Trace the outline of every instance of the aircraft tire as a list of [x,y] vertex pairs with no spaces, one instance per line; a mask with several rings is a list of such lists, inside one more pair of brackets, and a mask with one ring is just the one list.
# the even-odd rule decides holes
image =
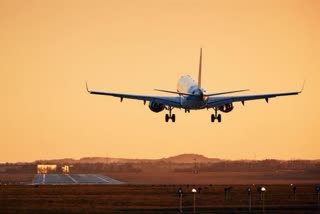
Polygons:
[[220,115],[219,113],[217,118],[219,123],[221,122],[221,113]]
[[169,120],[169,115],[167,113],[165,116],[165,121],[168,122]]
[[171,118],[173,123],[174,123],[176,119],[175,114],[174,115],[173,113]]
[[215,117],[214,114],[211,114],[211,122],[213,123],[215,121]]

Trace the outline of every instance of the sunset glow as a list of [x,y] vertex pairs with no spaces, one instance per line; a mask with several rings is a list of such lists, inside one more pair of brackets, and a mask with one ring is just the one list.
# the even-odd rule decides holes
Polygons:
[[[320,159],[320,104],[319,100],[320,82],[320,1],[315,0],[221,1],[185,1],[179,0],[149,1],[145,0],[131,1],[82,1],[2,0],[0,4],[0,72],[1,76],[0,137],[0,162],[32,161],[39,159],[74,158],[88,157],[159,158],[185,153],[196,153],[215,158],[232,159]],[[214,110],[193,111],[186,115],[183,110],[175,109],[177,123],[164,123],[164,112],[153,114],[143,102],[124,99],[122,103],[117,98],[90,95],[86,92],[85,80],[91,88],[104,91],[151,95],[164,95],[152,89],[175,90],[179,77],[188,74],[197,79],[199,48],[203,47],[202,85],[209,93],[250,88],[244,94],[267,93],[300,90],[305,79],[306,83],[303,93],[297,96],[270,99],[268,105],[264,100],[233,104],[235,108],[231,113],[223,114],[223,123],[210,123],[210,116]]]

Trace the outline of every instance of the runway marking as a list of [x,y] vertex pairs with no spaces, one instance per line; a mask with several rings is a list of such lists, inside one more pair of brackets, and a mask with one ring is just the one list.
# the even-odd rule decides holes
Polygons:
[[107,183],[111,183],[109,181],[100,177],[96,175],[92,175],[94,176],[101,180],[106,182]]
[[45,179],[46,177],[44,173],[42,176],[42,184],[45,184]]
[[77,181],[68,174],[66,174],[74,183],[78,183],[78,181]]
[[66,184],[64,185],[77,184],[107,184],[105,185],[112,184],[122,184],[123,182],[118,181],[107,176],[105,176],[97,174],[39,174],[37,175],[36,175],[32,182],[35,185],[53,185],[57,184],[61,185]]

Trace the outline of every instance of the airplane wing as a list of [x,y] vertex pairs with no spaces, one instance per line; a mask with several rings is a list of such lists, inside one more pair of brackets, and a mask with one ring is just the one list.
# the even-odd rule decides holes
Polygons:
[[155,102],[159,104],[163,104],[163,105],[177,108],[181,108],[180,96],[156,96],[151,96],[139,95],[129,94],[115,93],[109,92],[93,91],[89,90],[87,86],[87,91],[91,94],[108,96],[119,97],[121,101],[125,98],[128,99],[143,100],[141,101],[147,102],[145,101]]
[[235,102],[242,102],[243,105],[245,101],[264,99],[268,102],[269,98],[273,98],[282,96],[286,96],[297,95],[303,91],[301,90],[302,91],[292,92],[279,93],[265,94],[252,95],[236,96],[227,96],[213,97],[209,97],[207,103],[207,108],[210,108],[222,106],[226,104],[229,104]]

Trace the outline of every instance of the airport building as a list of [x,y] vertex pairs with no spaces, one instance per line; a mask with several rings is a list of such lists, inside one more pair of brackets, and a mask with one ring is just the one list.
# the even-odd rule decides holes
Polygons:
[[38,164],[37,167],[37,174],[45,174],[52,173],[57,171],[57,165],[53,164]]
[[70,171],[70,167],[69,165],[65,165],[59,166],[56,164],[38,164],[37,167],[37,174],[41,174],[58,173],[69,173]]
[[65,165],[61,166],[61,168],[62,172],[66,174],[70,172],[70,166],[68,165]]

